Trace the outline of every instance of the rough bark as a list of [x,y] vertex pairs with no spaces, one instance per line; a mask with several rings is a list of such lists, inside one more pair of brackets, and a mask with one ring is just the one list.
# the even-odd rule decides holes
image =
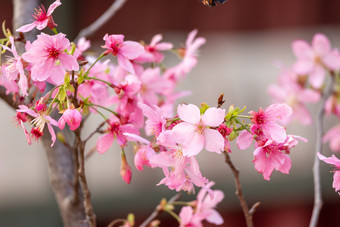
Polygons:
[[[64,226],[78,227],[88,226],[88,224],[85,220],[85,215],[81,187],[77,184],[78,197],[79,195],[78,201],[74,199],[74,183],[75,172],[77,169],[73,161],[72,150],[68,147],[64,146],[61,142],[57,141],[51,149],[51,138],[49,132],[45,131],[42,140],[47,156],[50,180],[60,211]],[[14,30],[23,25],[31,22],[35,7],[39,6],[37,0],[13,0],[14,9],[13,26],[13,30]],[[2,88],[1,90],[0,88],[1,98],[12,107],[16,109],[16,104],[12,102],[11,96],[7,96]],[[36,34],[36,29],[32,32],[25,34],[26,40],[33,40]],[[18,47],[22,49],[23,51],[23,47]]]

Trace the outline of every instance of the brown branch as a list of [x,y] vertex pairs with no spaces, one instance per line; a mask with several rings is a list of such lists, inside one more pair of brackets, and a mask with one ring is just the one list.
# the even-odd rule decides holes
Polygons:
[[107,121],[102,122],[96,129],[96,130],[91,133],[84,141],[85,145],[89,139],[97,133],[100,133],[101,132],[101,128],[103,127],[106,122]]
[[83,140],[82,142],[80,135],[80,131],[81,127],[79,127],[79,128],[75,130],[76,139],[76,143],[75,144],[77,147],[78,151],[79,167],[78,171],[80,183],[84,193],[84,205],[86,217],[86,221],[88,222],[91,227],[95,227],[96,225],[96,216],[93,210],[92,204],[91,201],[91,194],[88,186],[86,177],[85,172],[85,153],[84,155],[85,148],[85,144]]
[[[159,214],[163,212],[163,210],[161,209],[159,209],[159,205],[158,205],[153,212],[140,226],[141,227],[147,227],[149,223],[151,223]],[[181,196],[181,195],[182,194],[178,193],[176,194],[171,198],[170,199],[167,203],[172,203],[178,200]]]
[[227,164],[228,164],[234,175],[235,182],[236,188],[236,194],[239,200],[246,220],[247,226],[248,227],[253,227],[253,215],[257,208],[259,207],[260,203],[260,202],[255,203],[249,211],[249,209],[247,204],[243,195],[240,181],[239,176],[239,172],[232,162],[231,160],[228,152],[224,152],[225,156],[225,160]]
[[118,10],[123,6],[126,1],[127,0],[115,0],[111,6],[94,22],[89,26],[81,30],[75,39],[75,43],[76,42],[82,37],[86,37],[90,36],[96,32],[101,27],[112,17],[113,17]]

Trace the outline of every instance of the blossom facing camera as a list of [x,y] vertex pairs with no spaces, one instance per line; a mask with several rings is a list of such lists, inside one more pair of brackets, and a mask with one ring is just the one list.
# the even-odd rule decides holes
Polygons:
[[107,49],[105,52],[108,54],[113,54],[111,55],[117,56],[119,66],[120,66],[127,71],[133,74],[135,74],[135,72],[133,66],[133,64],[129,61],[135,59],[144,53],[144,47],[140,44],[136,42],[132,41],[124,41],[124,35],[110,35],[106,34],[103,39],[105,41],[105,45],[101,47]]
[[72,71],[72,70],[76,71],[80,68],[75,57],[65,52],[70,46],[70,41],[67,39],[65,34],[60,33],[57,35],[52,36],[42,33],[38,37],[32,44],[28,51],[21,56],[26,61],[32,64],[31,77],[33,81],[38,81],[42,82],[47,81],[51,82],[57,85],[63,84],[66,70]]

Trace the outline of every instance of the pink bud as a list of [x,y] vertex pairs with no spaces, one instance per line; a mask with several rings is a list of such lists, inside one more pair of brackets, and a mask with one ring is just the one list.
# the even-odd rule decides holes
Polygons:
[[132,175],[131,167],[128,165],[125,154],[122,154],[121,157],[121,165],[120,174],[123,180],[128,184],[130,184],[131,179]]
[[79,111],[75,109],[67,109],[63,114],[61,118],[60,118],[58,122],[58,126],[61,130],[62,129],[65,127],[65,123],[67,123],[70,127],[71,130],[76,130],[79,126],[81,122],[82,118],[82,117]]

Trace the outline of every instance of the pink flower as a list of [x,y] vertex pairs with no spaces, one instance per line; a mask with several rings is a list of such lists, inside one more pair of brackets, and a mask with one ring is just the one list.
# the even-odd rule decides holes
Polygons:
[[138,57],[142,54],[144,53],[144,47],[140,44],[136,42],[132,41],[124,41],[124,36],[122,35],[110,35],[106,34],[104,37],[105,45],[101,47],[103,48],[107,48],[106,53],[111,54],[115,56],[117,56],[119,65],[130,73],[135,74],[135,72],[132,63],[129,61]]
[[286,140],[282,143],[278,143],[274,141],[269,139],[263,144],[263,141],[259,141],[258,146],[255,150],[253,154],[254,154],[254,158],[253,162],[256,170],[260,173],[262,173],[265,180],[270,180],[270,177],[274,169],[283,173],[288,174],[291,167],[291,158],[286,154],[290,154],[290,149],[297,145],[298,141],[297,139],[302,140],[300,141],[306,142],[307,140],[301,137],[289,135]]
[[222,201],[224,197],[224,193],[222,191],[218,190],[214,190],[210,192],[211,191],[210,187],[214,185],[214,182],[210,182],[205,186],[201,189],[197,196],[196,215],[206,220],[210,223],[212,223],[216,225],[220,225],[224,222],[222,217],[215,209],[217,204],[221,202]]
[[205,44],[206,40],[205,38],[199,37],[195,39],[196,33],[197,35],[197,31],[196,29],[191,32],[190,32],[186,41],[186,44],[184,48],[179,49],[179,54],[181,58],[182,56],[182,61],[177,65],[173,67],[168,69],[165,73],[165,78],[166,78],[176,83],[179,79],[184,77],[184,75],[188,74],[197,63],[198,48],[204,44]]
[[58,126],[61,130],[65,127],[65,123],[67,123],[69,125],[71,130],[76,130],[79,126],[81,122],[82,118],[81,114],[80,113],[77,109],[67,109],[60,118],[58,122]]
[[298,81],[298,75],[291,70],[284,70],[280,75],[278,81],[278,85],[272,85],[268,88],[268,92],[275,100],[275,102],[280,103],[284,102],[291,106],[293,111],[291,118],[287,119],[288,120],[294,118],[304,125],[312,124],[312,118],[308,110],[305,105],[308,103],[316,103],[320,98],[320,93],[312,89],[301,86]]
[[72,71],[73,70],[77,71],[79,67],[75,57],[66,53],[65,50],[69,48],[70,44],[69,40],[65,38],[65,34],[60,33],[57,35],[51,36],[43,33],[40,35],[38,35],[38,39],[33,42],[31,48],[25,53],[21,56],[24,60],[33,64],[31,71],[31,77],[33,81],[43,81],[50,80],[54,83],[59,85],[63,83],[66,70]]
[[157,185],[164,184],[171,190],[175,189],[176,191],[185,190],[183,191],[194,192],[194,185],[199,187],[203,187],[208,181],[205,177],[203,177],[199,169],[199,166],[195,157],[185,157],[178,151],[171,151],[161,152],[158,154],[150,157],[149,161],[152,168],[158,167],[162,168],[165,176]]
[[203,187],[209,181],[204,177],[203,177],[199,169],[199,165],[194,157],[187,157],[183,155],[183,141],[186,139],[183,137],[178,137],[174,136],[172,131],[168,130],[161,134],[158,143],[162,147],[161,150],[165,150],[156,155],[151,156],[149,159],[150,164],[152,168],[158,167],[162,168],[165,176],[158,185],[163,184],[169,187],[169,189],[178,191],[182,190],[190,192],[194,190],[194,185],[199,187]]
[[144,103],[150,106],[159,104],[159,99],[158,95],[162,95],[166,96],[172,88],[172,86],[164,77],[160,75],[160,68],[156,67],[158,68],[149,68],[144,71],[139,77],[139,78],[141,82],[141,89],[139,93],[141,98],[143,102]]
[[334,152],[340,152],[340,124],[338,124],[338,125],[330,129],[323,137],[323,143],[330,142],[330,149]]
[[[26,113],[34,117],[34,119],[30,123],[34,126],[31,131],[31,136],[33,136],[33,138],[38,140],[38,139],[42,137],[45,124],[47,124],[48,129],[51,135],[51,139],[52,141],[51,148],[54,144],[56,139],[56,136],[52,126],[53,125],[57,126],[58,124],[57,122],[48,115],[47,116],[45,112],[45,108],[39,109],[41,108],[36,108],[37,112],[31,109],[24,105],[19,105],[19,109],[15,111],[20,112]],[[26,138],[27,136],[26,129],[25,132]]]
[[[205,186],[201,189],[197,196],[197,201],[190,202],[194,205],[194,209],[190,206],[186,206],[182,208],[179,215],[181,219],[180,227],[202,227],[202,220],[206,220],[210,223],[217,225],[220,225],[224,223],[222,216],[214,209],[218,203],[222,201],[224,197],[224,193],[219,190],[211,190],[210,188],[215,182],[210,182]],[[209,197],[208,193],[209,191]]]
[[292,46],[294,54],[298,59],[294,66],[294,70],[297,74],[302,75],[309,75],[309,80],[312,86],[316,88],[320,88],[324,81],[325,74],[325,70],[340,70],[340,56],[337,50],[331,50],[331,46],[329,40],[325,35],[321,34],[316,34],[313,38],[311,47],[307,42],[301,40],[297,40],[293,42]]
[[161,110],[158,106],[154,105],[153,108],[152,108],[145,104],[140,103],[139,106],[143,111],[143,114],[148,118],[145,123],[145,131],[147,135],[154,135],[157,137],[159,136],[161,132],[165,130],[165,125],[166,121],[162,114]]
[[336,168],[334,172],[333,181],[333,187],[338,194],[340,195],[340,191],[339,193],[340,187],[340,170],[339,172],[340,166],[340,160],[333,155],[332,156],[332,157],[327,158],[319,153],[317,153],[319,159],[327,163],[332,165]]
[[178,106],[177,110],[179,118],[184,121],[176,125],[173,129],[173,133],[176,137],[180,137],[187,138],[183,144],[183,155],[188,157],[196,155],[205,147],[207,151],[219,153],[224,150],[224,139],[222,135],[216,130],[210,127],[218,127],[224,120],[225,114],[225,110],[213,107],[207,109],[203,115],[201,116],[199,108],[191,104],[187,105],[183,104]]
[[126,137],[128,141],[135,141],[139,143],[135,145],[134,146],[134,151],[136,151],[134,159],[135,167],[138,169],[136,170],[142,171],[144,165],[151,167],[149,159],[156,154],[152,147],[151,143],[147,140],[137,135],[129,133],[123,133]]
[[126,136],[122,133],[126,132],[134,134],[138,134],[138,132],[133,125],[129,124],[122,124],[120,123],[120,119],[118,118],[114,115],[112,115],[108,123],[109,125],[105,135],[100,136],[97,141],[97,151],[101,154],[107,151],[111,146],[114,140],[117,139],[118,144],[122,147],[126,146],[127,141]]
[[135,60],[138,62],[144,63],[147,62],[154,62],[158,63],[162,62],[164,57],[162,53],[159,51],[164,51],[169,50],[173,48],[173,46],[171,43],[165,42],[160,42],[162,39],[162,35],[160,34],[156,34],[152,39],[149,45],[147,45],[143,48],[145,48],[145,52],[137,58]]
[[17,79],[19,73],[19,79],[18,84],[20,88],[21,92],[24,96],[27,96],[27,89],[28,85],[27,83],[27,79],[24,72],[24,68],[22,63],[22,59],[18,54],[16,50],[14,42],[14,37],[10,36],[9,40],[11,43],[11,49],[3,45],[1,45],[3,48],[9,51],[13,54],[14,58],[10,58],[6,61],[8,65],[4,68],[4,73],[7,78],[12,81]]
[[181,220],[180,226],[178,227],[203,227],[202,221],[201,217],[195,215],[194,212],[193,208],[190,206],[184,206],[181,210],[179,214],[179,216]]
[[52,14],[57,7],[61,5],[61,4],[60,0],[56,0],[53,4],[51,4],[47,11],[47,13],[44,6],[42,4],[41,8],[35,9],[36,11],[34,15],[33,16],[35,20],[35,21],[30,24],[25,25],[21,27],[16,30],[18,32],[26,32],[30,31],[35,28],[39,29],[37,30],[41,30],[43,29],[47,26],[52,29],[57,25],[53,22]]
[[252,124],[253,122],[255,127],[260,127],[265,136],[279,143],[285,142],[286,138],[286,132],[285,128],[277,123],[277,121],[285,121],[292,113],[292,108],[286,104],[272,104],[264,110],[261,108],[256,112],[252,111],[250,112],[252,116]]

